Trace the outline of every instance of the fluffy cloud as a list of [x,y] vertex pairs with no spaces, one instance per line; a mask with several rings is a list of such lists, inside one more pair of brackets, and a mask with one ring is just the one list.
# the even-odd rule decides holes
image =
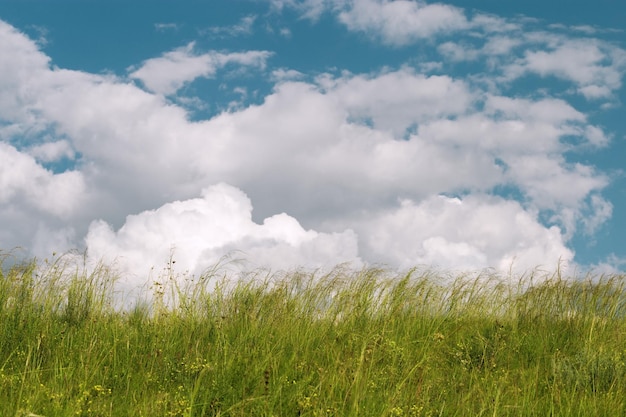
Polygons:
[[565,246],[560,230],[556,227],[547,228],[540,224],[535,217],[516,202],[488,196],[474,195],[462,199],[439,196],[434,196],[419,202],[404,199],[398,207],[385,210],[372,219],[363,220],[356,229],[363,238],[363,254],[369,259],[375,259],[388,264],[409,267],[417,264],[442,266],[462,270],[476,270],[490,265],[501,271],[512,270],[520,274],[539,266],[553,270],[561,261],[565,265],[573,259],[573,252]]
[[74,214],[80,205],[85,188],[84,176],[79,172],[71,171],[55,174],[43,168],[31,157],[4,143],[0,142],[0,204],[4,205],[15,204],[24,204],[45,214],[49,214],[58,218],[67,219]]
[[48,142],[33,146],[27,152],[37,160],[45,163],[58,161],[65,158],[71,160],[75,159],[76,154],[71,145],[66,139],[53,142]]
[[339,13],[338,18],[349,30],[364,32],[380,38],[384,43],[398,46],[407,44],[418,39],[428,38],[434,35],[467,28],[469,24],[463,12],[459,9],[452,6],[440,4],[428,4],[421,2],[402,0],[391,1],[387,0],[358,0],[350,3],[347,9]]
[[433,76],[427,77],[407,69],[402,70],[386,73],[371,77],[356,75],[337,80],[330,80],[323,84],[341,103],[350,112],[350,116],[356,120],[363,119],[371,120],[375,128],[385,131],[391,131],[398,135],[402,135],[406,129],[415,124],[434,119],[439,119],[462,114],[471,108],[475,98],[466,83],[444,76]]
[[[307,19],[316,20],[325,12],[331,11],[342,24],[350,31],[362,33],[371,38],[393,46],[403,46],[418,40],[469,28],[473,25],[467,19],[462,9],[453,6],[442,4],[428,4],[423,1],[399,0],[268,0],[274,9],[280,11],[286,8],[294,9]],[[492,18],[487,26],[496,27],[495,23],[498,19]]]
[[[448,62],[475,61],[483,58],[488,63],[488,68],[495,76],[478,76],[488,83],[495,89],[500,89],[510,82],[529,75],[534,75],[544,78],[555,77],[570,83],[575,87],[572,91],[582,95],[588,100],[614,99],[614,93],[621,88],[623,78],[626,73],[626,50],[600,39],[590,38],[578,39],[559,34],[548,33],[521,26],[512,30],[519,36],[514,37],[509,34],[487,33],[465,41],[448,41],[438,45],[438,51]],[[492,82],[498,78],[498,87]]]
[[150,91],[165,95],[173,94],[187,83],[199,77],[213,77],[217,71],[229,64],[264,68],[267,60],[272,53],[265,51],[250,51],[238,53],[227,53],[211,52],[203,54],[197,54],[193,52],[195,44],[192,42],[185,46],[166,53],[160,57],[147,60],[137,69],[129,73],[131,78],[140,80]]
[[176,262],[175,269],[197,275],[216,264],[224,257],[233,254],[246,260],[247,266],[289,270],[297,266],[314,268],[351,262],[357,267],[361,262],[358,256],[356,235],[350,230],[333,233],[322,233],[303,229],[296,219],[283,213],[266,218],[261,225],[253,222],[251,217],[252,207],[250,200],[238,189],[222,183],[202,190],[202,197],[168,203],[156,209],[128,216],[123,226],[116,232],[104,220],[95,221],[90,225],[86,240],[90,258],[116,265],[131,280],[123,284],[129,288],[145,283],[147,277],[151,275],[151,267],[165,266],[171,258]]
[[297,10],[305,17],[316,19],[326,11],[330,11],[348,30],[365,34],[369,38],[385,44],[397,47],[409,45],[423,39],[444,38],[456,33],[471,33],[464,41],[450,40],[439,44],[438,51],[447,60],[452,62],[473,61],[483,58],[491,69],[500,72],[501,80],[511,81],[528,74],[535,74],[543,77],[554,76],[574,83],[577,92],[589,100],[612,99],[615,92],[622,84],[621,80],[626,72],[626,51],[608,42],[595,38],[580,38],[580,33],[593,34],[599,31],[589,26],[568,27],[557,24],[551,28],[571,33],[576,33],[576,37],[569,37],[565,34],[538,29],[536,20],[523,18],[507,19],[476,12],[470,17],[463,9],[439,3],[429,4],[422,1],[396,0],[269,0],[277,10],[287,7]]
[[[154,268],[165,265],[173,249],[178,268],[198,273],[232,251],[240,251],[251,264],[276,268],[325,265],[343,261],[380,262],[402,267],[423,263],[462,268],[555,266],[558,259],[573,260],[566,239],[579,227],[591,232],[611,215],[611,205],[599,195],[609,180],[589,165],[569,163],[564,154],[577,149],[563,139],[572,137],[588,148],[607,146],[610,136],[563,99],[508,97],[467,80],[445,75],[427,76],[408,66],[365,74],[320,74],[314,81],[285,67],[273,73],[277,84],[261,103],[231,110],[202,121],[190,121],[185,110],[164,98],[197,77],[209,77],[229,63],[247,66],[264,66],[268,53],[250,51],[237,54],[195,54],[192,44],[143,63],[130,77],[141,80],[150,92],[139,88],[126,78],[54,68],[35,44],[10,26],[0,22],[0,53],[15,59],[0,61],[0,118],[0,236],[1,242],[18,242],[42,254],[86,243],[90,257],[116,261],[140,281]],[[431,6],[405,2],[372,2],[336,4],[345,13],[371,13],[358,7],[386,8],[384,14],[403,7],[417,16]],[[493,196],[498,188],[512,188],[520,197],[515,201]],[[65,157],[73,163],[60,173],[44,167]],[[422,35],[395,33],[394,42]],[[367,21],[360,15],[353,15],[354,25]],[[504,42],[493,51],[515,48]]]
[[606,98],[615,90],[621,87],[621,79],[626,71],[626,51],[595,40],[565,40],[553,50],[543,51],[527,51],[523,59],[509,68],[509,72],[517,75],[526,72],[536,73],[541,76],[554,76],[568,80],[578,85],[578,91],[588,99]]
[[36,44],[7,23],[0,21],[0,56],[11,58],[0,60],[0,120],[0,140],[9,140],[22,135],[27,135],[46,130],[46,124],[33,110],[33,102],[37,99],[36,95],[37,87],[43,74],[47,73],[50,59],[40,52]]

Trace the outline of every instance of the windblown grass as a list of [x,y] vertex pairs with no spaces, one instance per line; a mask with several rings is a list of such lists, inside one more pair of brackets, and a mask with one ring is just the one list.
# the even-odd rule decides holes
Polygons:
[[350,270],[342,267],[325,274],[297,272],[280,275],[258,274],[228,285],[228,280],[215,284],[215,272],[181,284],[167,276],[152,290],[151,300],[129,309],[115,309],[114,275],[104,266],[91,273],[57,261],[42,264],[35,261],[6,268],[0,278],[0,415],[8,416],[196,416],[626,416],[626,313],[624,275],[582,280],[566,280],[557,275],[534,284],[531,276],[512,282],[493,275],[442,280],[437,273],[416,270],[398,275],[382,269]]

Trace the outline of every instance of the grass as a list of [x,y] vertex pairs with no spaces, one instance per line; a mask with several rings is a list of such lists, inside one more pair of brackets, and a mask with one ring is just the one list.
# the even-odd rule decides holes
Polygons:
[[582,280],[566,280],[558,275],[533,283],[532,275],[515,281],[487,273],[477,278],[443,276],[433,272],[415,270],[400,274],[380,269],[351,270],[339,267],[328,273],[257,274],[223,280],[215,270],[196,279],[176,280],[168,274],[146,294],[151,300],[125,309],[115,308],[114,274],[103,265],[92,273],[58,258],[50,262],[33,261],[4,268],[0,280],[0,416],[485,416],[626,416],[626,276],[613,276]]

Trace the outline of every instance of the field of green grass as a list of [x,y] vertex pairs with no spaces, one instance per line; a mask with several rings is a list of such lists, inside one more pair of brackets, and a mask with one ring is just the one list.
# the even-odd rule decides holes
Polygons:
[[178,281],[166,275],[145,294],[151,300],[125,309],[115,308],[114,274],[104,266],[89,274],[82,269],[66,265],[61,258],[50,262],[34,261],[3,268],[0,278],[0,416],[492,416],[626,416],[626,299],[624,275],[571,280],[557,274],[547,278],[530,275],[516,279],[486,274],[476,277],[451,277],[423,269],[400,273],[378,269],[352,270],[340,267],[326,273],[298,272],[245,276],[239,281],[214,271],[198,278]]

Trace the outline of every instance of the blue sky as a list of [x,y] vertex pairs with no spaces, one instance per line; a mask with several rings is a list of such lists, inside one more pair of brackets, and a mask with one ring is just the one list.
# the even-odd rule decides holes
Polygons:
[[624,118],[626,59],[626,5],[618,1],[552,3],[490,0],[437,2],[368,0],[88,1],[5,1],[0,4],[0,232],[0,248],[20,246],[39,257],[74,248],[86,249],[91,259],[104,259],[140,278],[174,254],[181,268],[198,274],[228,253],[238,252],[252,265],[277,269],[351,262],[355,266],[381,264],[401,268],[423,265],[470,270],[492,267],[502,271],[555,267],[559,261],[579,270],[623,271],[626,265],[626,124]]

